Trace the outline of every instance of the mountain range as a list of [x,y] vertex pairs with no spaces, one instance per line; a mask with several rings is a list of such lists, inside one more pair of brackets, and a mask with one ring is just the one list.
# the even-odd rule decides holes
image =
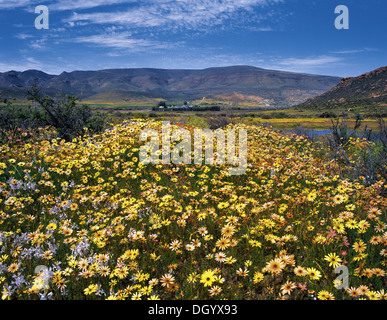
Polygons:
[[83,71],[63,72],[58,75],[51,75],[38,70],[16,71],[11,71],[0,73],[0,91],[3,97],[14,97],[21,100],[25,99],[27,91],[32,84],[37,85],[45,94],[54,95],[59,93],[76,95],[83,101],[93,103],[111,103],[125,105],[153,105],[161,100],[170,101],[219,101],[233,103],[250,103],[254,105],[289,106],[296,105],[325,92],[338,84],[342,78],[337,77],[270,70],[249,66],[232,66],[228,67],[217,67],[198,70],[141,68],[129,69],[110,69],[94,71]]
[[297,106],[298,107],[304,109],[330,109],[343,108],[366,107],[370,107],[379,109],[387,107],[387,66],[385,66],[361,75],[357,77],[342,78],[338,85],[324,93],[315,97],[311,98]]

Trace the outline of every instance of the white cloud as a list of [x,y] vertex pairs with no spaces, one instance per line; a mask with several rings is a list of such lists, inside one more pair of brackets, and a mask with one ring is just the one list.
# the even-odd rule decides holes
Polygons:
[[166,49],[169,45],[161,42],[141,39],[132,38],[130,33],[126,32],[117,33],[113,31],[112,33],[108,33],[96,35],[84,36],[78,37],[72,40],[73,41],[79,43],[87,43],[103,47],[108,47],[118,49],[128,49],[132,51],[141,51],[147,49]]
[[334,51],[331,53],[338,54],[353,54],[365,52],[370,52],[377,51],[377,49],[373,48],[368,48],[364,47],[366,48],[357,49],[347,50],[342,50]]
[[0,9],[12,9],[20,7],[27,6],[31,4],[31,1],[27,0],[0,0]]
[[313,56],[301,58],[290,57],[286,58],[268,58],[262,66],[262,68],[274,70],[279,70],[283,71],[303,73],[316,74],[331,74],[333,69],[334,70],[345,65],[346,63],[344,58],[331,55],[322,55],[318,56]]
[[129,3],[134,3],[137,1],[135,0],[108,0],[110,1],[102,0],[81,0],[83,1],[75,0],[61,0],[63,1],[58,1],[48,7],[52,10],[62,11],[69,10],[79,10],[93,8],[102,6],[106,6],[118,4]]
[[252,31],[263,32],[270,32],[275,30],[271,27],[250,27],[251,32]]
[[125,11],[82,13],[75,13],[70,17],[65,20],[65,22],[72,23],[79,21],[87,21],[94,24],[118,24],[133,27],[144,28],[155,27],[168,29],[175,28],[195,28],[206,27],[220,24],[228,19],[238,20],[238,13],[243,12],[253,12],[253,9],[271,4],[284,2],[281,0],[179,0],[161,0],[155,1],[143,0],[135,6],[133,6]]
[[41,38],[43,39],[36,39],[32,41],[30,41],[29,46],[33,49],[39,50],[43,50],[47,49],[47,47],[46,43],[47,39],[45,38]]
[[30,0],[0,0],[0,9],[13,9],[23,7],[29,7],[33,5],[43,4],[48,6],[50,10],[64,11],[65,10],[77,10],[86,9],[117,4],[130,3],[138,2],[135,0],[108,0],[110,1],[102,0],[81,0],[83,1],[75,0],[58,0],[54,1]]
[[58,74],[63,71],[62,70],[56,66],[50,65],[46,63],[44,63],[38,60],[33,57],[27,56],[23,56],[23,58],[16,61],[15,62],[11,61],[6,63],[2,62],[0,62],[0,72],[6,72],[12,70],[16,71],[20,71],[20,72],[33,69],[36,70],[41,70],[47,73],[52,74]]
[[28,38],[32,38],[33,36],[29,34],[21,33],[18,34],[17,35],[16,33],[15,38],[22,40],[24,40]]
[[365,50],[358,50],[354,49],[356,50],[346,50],[338,51],[334,51],[331,53],[338,54],[351,54],[363,52]]
[[342,61],[342,58],[332,56],[328,56],[325,55],[316,57],[298,58],[288,58],[277,61],[278,64],[283,66],[287,66],[295,68],[304,67],[317,67],[326,66],[327,64],[336,63]]

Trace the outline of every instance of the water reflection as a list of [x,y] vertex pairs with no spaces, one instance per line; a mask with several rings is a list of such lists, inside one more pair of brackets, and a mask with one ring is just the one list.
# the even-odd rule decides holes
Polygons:
[[[284,130],[283,131],[294,133],[298,135],[303,135],[309,138],[313,138],[325,135],[330,135],[333,131],[329,129],[318,129],[302,128],[301,127],[297,128]],[[366,135],[364,131],[360,131],[348,130],[346,135],[356,138],[361,138],[359,139],[365,138],[371,141],[375,142],[379,140],[385,141],[385,137],[383,135],[382,136],[380,131],[375,131],[367,132],[367,134]]]

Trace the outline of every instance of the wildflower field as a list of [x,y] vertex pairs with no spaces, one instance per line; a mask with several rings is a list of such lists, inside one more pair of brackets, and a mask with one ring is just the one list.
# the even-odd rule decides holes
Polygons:
[[[238,125],[248,130],[248,168],[244,175],[229,175],[226,165],[145,165],[139,162],[140,132],[145,128],[161,129],[161,121],[125,121],[97,135],[85,135],[71,141],[50,138],[51,132],[43,129],[16,144],[0,146],[0,285],[2,299],[192,299],[386,299],[387,232],[385,186],[383,180],[369,186],[362,180],[346,178],[336,162],[328,158],[326,150],[301,136],[281,134],[271,129],[257,126]],[[356,156],[367,142],[351,140],[351,161],[356,161]],[[348,287],[343,287],[342,273],[348,271]],[[338,274],[335,268],[345,266]]]

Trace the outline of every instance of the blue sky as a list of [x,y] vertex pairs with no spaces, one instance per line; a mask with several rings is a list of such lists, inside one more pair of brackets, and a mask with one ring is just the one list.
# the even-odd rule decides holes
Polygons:
[[[339,76],[356,76],[387,65],[387,0],[186,0],[113,0],[109,1],[93,0],[28,1],[24,0],[0,0],[0,71],[38,69],[53,74],[59,74],[64,71],[83,70],[97,70],[111,68],[135,68],[140,67],[184,69],[200,69],[210,67],[237,65],[249,65],[270,69]],[[346,5],[349,10],[349,30],[336,30],[334,23],[337,16],[334,11],[337,5]],[[36,29],[34,25],[36,16],[35,7],[39,5],[46,5],[49,10],[49,29]]]

